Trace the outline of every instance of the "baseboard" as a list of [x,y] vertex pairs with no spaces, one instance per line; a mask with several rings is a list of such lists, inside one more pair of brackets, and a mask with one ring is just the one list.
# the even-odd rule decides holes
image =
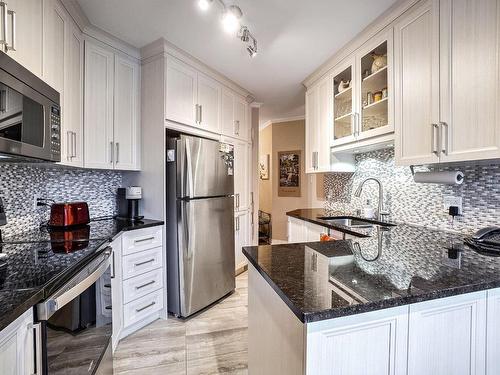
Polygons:
[[248,270],[248,264],[247,262],[243,262],[238,265],[237,266],[235,271],[235,275],[237,276],[244,272]]
[[161,315],[161,311],[159,311],[138,322],[132,325],[122,329],[122,330],[119,337],[120,337],[119,341],[120,341],[128,336],[133,333],[157,320],[162,318]]

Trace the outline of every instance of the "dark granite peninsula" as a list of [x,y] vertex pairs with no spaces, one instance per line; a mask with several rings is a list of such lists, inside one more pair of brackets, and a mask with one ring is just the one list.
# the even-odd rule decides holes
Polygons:
[[[355,374],[354,369],[374,367],[382,370],[369,373],[403,373],[418,361],[429,357],[429,350],[442,358],[441,373],[462,374],[472,366],[484,367],[486,358],[497,352],[500,322],[500,292],[496,288],[500,288],[500,257],[478,253],[462,243],[464,237],[456,234],[402,224],[397,226],[373,228],[369,237],[352,237],[347,240],[324,242],[298,243],[244,248],[244,253],[249,261],[249,365],[268,373],[302,374],[343,373]],[[268,368],[261,363],[266,361],[268,351],[276,358],[295,358],[295,361],[276,361]],[[447,344],[459,353],[451,359],[443,355]],[[466,348],[456,348],[455,342],[471,344]],[[282,341],[296,340],[293,345],[284,346]],[[255,365],[257,356],[261,358],[259,364]],[[332,356],[339,361],[331,363]],[[265,340],[273,344],[261,344]]]

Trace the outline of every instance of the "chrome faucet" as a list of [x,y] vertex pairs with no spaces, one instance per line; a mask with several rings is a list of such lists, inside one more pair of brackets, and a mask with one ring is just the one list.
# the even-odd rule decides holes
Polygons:
[[380,180],[376,178],[370,177],[361,182],[361,183],[355,192],[355,197],[360,197],[362,192],[363,187],[366,182],[371,180],[376,182],[378,184],[379,190],[379,197],[377,213],[377,219],[380,221],[384,221],[383,218],[389,214],[384,210],[384,203],[383,188],[382,184]]

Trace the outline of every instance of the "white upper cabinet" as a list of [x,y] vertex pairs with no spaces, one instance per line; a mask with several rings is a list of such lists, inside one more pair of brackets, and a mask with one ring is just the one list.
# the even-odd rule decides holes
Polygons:
[[136,145],[140,143],[139,136],[139,109],[140,81],[139,66],[136,61],[117,55],[115,57],[114,80],[114,119],[115,169],[133,170],[138,168],[138,154]]
[[85,41],[85,66],[84,111],[85,137],[85,166],[89,168],[113,169],[114,159],[113,120],[114,113],[113,108],[114,102],[113,98],[114,76],[114,56],[113,52],[89,41]]
[[395,107],[396,137],[395,153],[397,164],[404,165],[434,163],[439,161],[438,151],[439,121],[439,13],[437,1],[429,0],[417,4],[398,19],[394,27],[395,39]]
[[306,173],[314,173],[330,171],[330,148],[332,132],[331,120],[332,114],[331,106],[333,93],[330,75],[308,90],[306,94],[306,133],[305,137],[306,143],[305,159]]
[[440,101],[441,106],[440,117],[440,161],[445,162],[500,158],[500,71],[498,63],[500,52],[500,0],[440,0],[440,90],[441,94]]
[[85,166],[89,168],[131,170],[139,170],[139,113],[140,109],[139,96],[140,78],[138,62],[96,42],[85,40],[85,84],[84,107],[85,145]]
[[192,126],[196,125],[198,112],[197,109],[197,97],[198,93],[197,86],[197,72],[187,65],[172,57],[167,56],[166,79],[166,103],[165,107],[166,115],[166,119],[172,121]]
[[356,102],[355,90],[353,89],[355,62],[354,55],[336,66],[333,70],[331,83],[334,89],[333,102],[333,136],[332,145],[336,146],[352,142],[356,140],[357,119],[355,106]]
[[[10,0],[5,2],[8,11],[7,20],[7,43],[9,44],[7,53],[25,67],[39,77],[42,77],[43,55],[43,12],[44,2],[41,0]],[[14,50],[9,49],[14,48]]]
[[500,158],[500,116],[499,97],[500,80],[498,67],[500,18],[500,0],[495,0],[428,0],[417,4],[397,20],[395,28],[396,92],[396,148],[397,164],[403,165],[451,162]]
[[223,87],[222,89],[221,102],[221,131],[224,136],[227,136],[241,139],[246,141],[250,141],[250,133],[249,116],[248,105],[245,99],[236,94],[232,93],[230,90]]
[[213,79],[201,73],[198,73],[198,79],[197,86],[198,90],[197,107],[196,106],[197,114],[197,123],[200,128],[216,133],[220,133],[221,91],[221,85]]
[[62,112],[61,121],[64,125],[64,110],[65,106],[64,99],[64,85],[65,55],[67,34],[66,31],[69,17],[59,1],[55,0],[46,0],[44,8],[44,50],[43,54],[44,68],[44,77],[45,81],[61,94],[61,106]]

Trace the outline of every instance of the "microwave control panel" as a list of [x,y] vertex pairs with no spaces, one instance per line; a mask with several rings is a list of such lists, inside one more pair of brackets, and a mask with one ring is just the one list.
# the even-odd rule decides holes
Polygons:
[[51,109],[50,123],[51,143],[51,152],[52,156],[60,157],[61,146],[60,133],[60,107],[56,106],[52,106]]

